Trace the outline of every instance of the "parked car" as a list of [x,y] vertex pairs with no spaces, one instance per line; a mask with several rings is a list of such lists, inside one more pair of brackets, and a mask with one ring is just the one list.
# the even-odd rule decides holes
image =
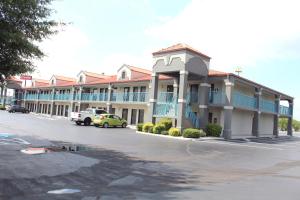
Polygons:
[[90,125],[93,121],[94,117],[100,115],[100,114],[104,114],[108,113],[104,110],[100,109],[89,108],[84,111],[76,112],[71,112],[71,121],[74,121],[77,125],[81,125],[82,123],[86,126]]
[[18,105],[15,105],[11,106],[8,110],[9,113],[13,113],[18,112],[27,113],[31,112],[26,108]]
[[127,125],[127,121],[123,119],[116,115],[112,114],[101,114],[100,116],[96,116],[93,121],[94,125],[97,127],[101,126],[102,127],[106,128],[111,127],[115,127],[119,126],[123,128],[125,128]]

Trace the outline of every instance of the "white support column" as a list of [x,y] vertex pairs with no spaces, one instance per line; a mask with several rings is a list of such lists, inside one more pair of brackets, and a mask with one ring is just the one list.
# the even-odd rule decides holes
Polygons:
[[232,101],[233,95],[234,80],[227,79],[224,81],[225,87],[225,97],[224,116],[224,122],[223,137],[226,139],[231,139],[232,135],[232,127],[231,129],[232,122],[233,106]]
[[273,135],[274,137],[278,137],[279,133],[278,129],[279,117],[280,103],[281,95],[276,95],[275,98],[276,98],[275,101],[276,110],[276,114],[274,114],[273,123]]
[[260,121],[261,111],[261,104],[260,106],[262,92],[262,88],[257,88],[255,89],[256,91],[255,95],[257,103],[256,111],[254,113],[253,128],[252,132],[253,136],[259,137],[260,136],[261,126],[260,122],[261,120]]
[[152,73],[151,88],[150,87],[149,98],[149,118],[146,120],[153,123],[155,123],[155,118],[153,117],[155,113],[155,109],[157,101],[158,87],[158,74],[156,73]]
[[208,110],[209,94],[211,85],[207,83],[207,81],[200,83],[200,85],[198,93],[198,98],[199,110],[198,115],[200,128],[205,130],[206,127],[208,123]]
[[183,71],[180,71],[179,89],[178,102],[178,109],[177,124],[177,128],[179,128],[182,132],[184,128],[185,111],[186,101],[187,92],[188,80],[188,71],[186,71],[182,70]]
[[292,125],[293,117],[293,104],[294,106],[293,100],[289,100],[289,115],[288,120],[287,133],[289,136],[293,136],[293,129]]
[[110,113],[112,112],[112,98],[111,100],[112,96],[112,88],[113,90],[112,86],[113,88],[112,84],[110,84],[108,85],[107,104],[106,102],[107,108],[107,112]]

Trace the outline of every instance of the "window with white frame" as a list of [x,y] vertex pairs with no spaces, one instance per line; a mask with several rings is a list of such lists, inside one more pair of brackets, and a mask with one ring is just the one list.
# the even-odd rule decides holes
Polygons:
[[123,71],[121,77],[121,79],[125,79],[126,77],[126,71]]

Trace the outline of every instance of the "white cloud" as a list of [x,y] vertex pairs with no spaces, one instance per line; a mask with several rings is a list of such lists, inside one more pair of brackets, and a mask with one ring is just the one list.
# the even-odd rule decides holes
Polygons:
[[117,53],[108,55],[102,60],[101,65],[103,69],[106,74],[116,74],[117,70],[124,64],[132,65],[133,66],[140,67],[151,70],[152,68],[152,59],[150,51],[145,51],[138,55],[135,55],[123,53]]
[[168,21],[146,29],[146,34],[170,42],[170,44],[181,42],[189,44],[195,48],[212,57],[211,66],[218,69],[228,70],[232,70],[237,66],[255,66],[255,60],[266,57],[271,57],[279,54],[277,44],[280,45],[289,40],[298,39],[300,31],[300,26],[297,25],[300,18],[300,13],[298,9],[300,6],[300,2],[292,0],[280,1],[263,0],[265,1],[255,0],[244,1],[236,0],[193,0],[179,15]]
[[41,49],[45,52],[46,56],[40,61],[36,61],[37,68],[34,77],[39,77],[48,79],[53,74],[59,74],[63,75],[74,76],[81,70],[85,63],[81,63],[79,57],[82,52],[84,52],[84,48],[88,46],[89,40],[87,36],[79,29],[71,25],[67,25],[64,30],[53,36],[51,38],[44,41],[40,44]]

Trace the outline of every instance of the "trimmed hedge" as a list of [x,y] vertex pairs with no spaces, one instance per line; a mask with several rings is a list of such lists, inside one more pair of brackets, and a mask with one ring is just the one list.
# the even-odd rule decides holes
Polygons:
[[180,130],[177,128],[170,128],[168,132],[170,136],[175,136],[176,137],[181,136]]
[[154,124],[150,122],[148,122],[144,124],[142,130],[144,132],[153,133],[153,128]]
[[161,132],[161,135],[169,135],[168,131],[164,130]]
[[153,128],[153,133],[156,134],[161,134],[161,132],[165,130],[165,126],[166,125],[160,123],[156,124]]
[[138,125],[137,123],[137,131],[142,131],[143,130],[143,126],[144,124],[143,123],[139,123]]
[[222,127],[220,125],[216,124],[208,124],[206,127],[207,136],[218,137],[220,137],[222,131]]
[[183,133],[183,137],[188,138],[194,138],[205,137],[206,135],[206,134],[203,130],[199,129],[201,130],[198,129],[188,128],[184,130]]
[[6,109],[4,105],[0,105],[0,110],[6,110]]
[[159,120],[158,124],[163,124],[165,126],[165,130],[169,131],[168,130],[172,127],[172,120],[169,118],[161,118],[163,119]]

